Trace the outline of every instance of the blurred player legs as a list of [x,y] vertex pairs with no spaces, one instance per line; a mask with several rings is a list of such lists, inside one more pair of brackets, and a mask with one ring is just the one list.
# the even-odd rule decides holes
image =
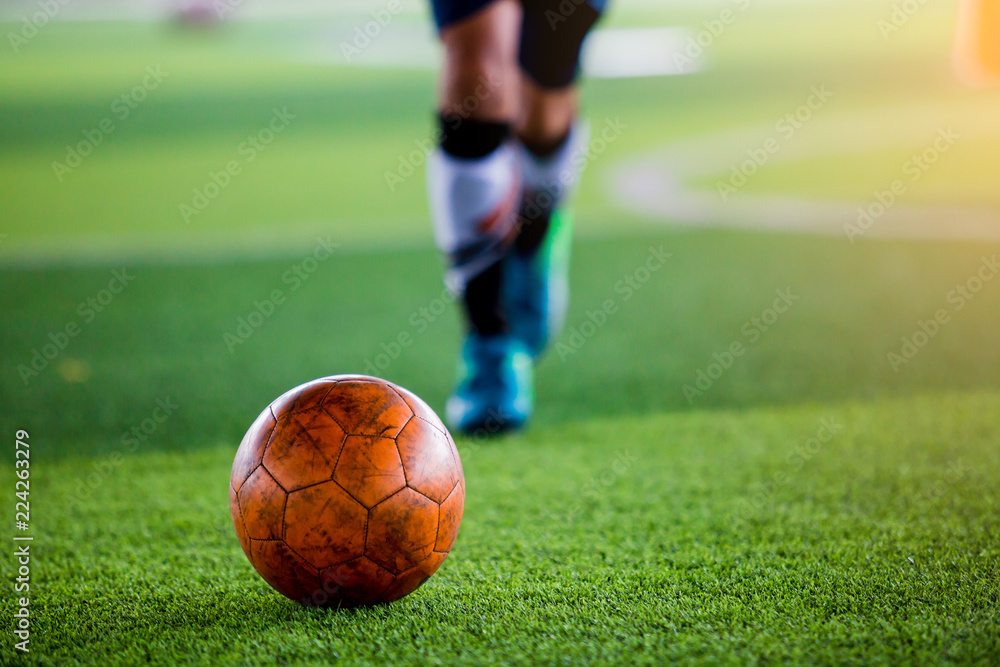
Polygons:
[[460,292],[468,332],[460,355],[458,385],[446,408],[450,425],[464,432],[511,430],[523,425],[533,410],[533,363],[558,330],[568,297],[570,219],[561,209],[579,177],[572,158],[587,136],[577,118],[576,81],[581,43],[599,16],[604,1],[559,4],[558,0],[434,0],[434,11],[445,53],[438,112],[442,141],[428,165],[428,188],[437,244],[448,259],[448,282]]

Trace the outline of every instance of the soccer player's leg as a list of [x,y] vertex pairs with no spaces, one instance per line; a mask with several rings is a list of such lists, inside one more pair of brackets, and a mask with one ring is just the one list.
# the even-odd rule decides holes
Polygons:
[[986,86],[1000,84],[1000,3],[995,0],[962,0],[960,4],[953,59],[957,73],[962,80],[972,86]]
[[512,131],[519,103],[517,51],[522,11],[518,0],[438,0],[434,6],[445,54],[439,102],[440,145],[428,163],[428,187],[436,240],[448,261],[448,285],[460,295],[468,331],[460,354],[458,386],[446,405],[446,415],[451,427],[467,433],[495,433],[520,427],[529,418],[533,405],[532,366],[530,353],[519,339],[511,336],[501,297],[502,261],[516,235],[517,211],[522,189]]
[[521,113],[517,125],[520,169],[524,179],[524,193],[520,209],[519,229],[514,248],[504,262],[504,299],[512,333],[527,345],[533,356],[539,357],[562,327],[568,302],[568,276],[573,221],[565,204],[578,179],[588,140],[587,128],[578,118],[578,96],[576,87],[581,49],[585,37],[601,15],[604,0],[576,3],[561,3],[556,0],[526,0],[518,64],[523,72]]

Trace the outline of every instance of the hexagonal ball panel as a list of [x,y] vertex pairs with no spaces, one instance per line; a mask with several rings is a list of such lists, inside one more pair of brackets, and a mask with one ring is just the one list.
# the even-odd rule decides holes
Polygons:
[[443,502],[458,481],[459,477],[453,445],[443,433],[421,419],[411,419],[397,436],[396,441],[406,474],[407,485],[438,502]]
[[326,397],[336,383],[336,380],[325,378],[306,383],[292,390],[295,397],[294,403],[290,403],[285,412],[287,414],[297,414],[321,409]]
[[448,555],[434,552],[426,559],[413,568],[397,575],[393,583],[383,592],[380,602],[391,602],[399,599],[411,593],[421,586],[440,566]]
[[430,556],[436,540],[439,505],[410,488],[405,488],[371,510],[369,514],[369,523],[365,555],[378,564],[395,573],[399,573],[411,569]]
[[391,386],[410,408],[414,415],[428,422],[443,432],[445,432],[446,428],[437,415],[426,403],[412,392],[393,383]]
[[263,459],[263,464],[277,481],[289,491],[331,479],[344,437],[344,433],[338,424],[321,409],[306,413],[288,415],[279,422]]
[[231,473],[231,486],[238,491],[253,471],[260,465],[265,448],[275,426],[275,420],[269,407],[259,415],[245,435],[239,447],[235,457]]
[[323,407],[344,429],[348,434],[355,435],[379,436],[394,438],[412,415],[412,411],[396,392],[383,381],[372,380],[347,380],[338,382],[326,397]]
[[273,401],[270,407],[275,417],[280,420],[289,413],[305,409],[321,400],[335,383],[335,379],[323,378],[300,385],[286,392]]
[[464,485],[459,482],[447,498],[440,506],[439,526],[434,551],[447,553],[451,550],[457,537],[464,509],[465,492]]
[[351,606],[372,604],[378,601],[382,594],[393,581],[394,577],[392,573],[365,557],[361,557],[324,570],[320,574],[320,580],[325,591],[330,595],[331,601],[335,599],[345,605]]
[[411,392],[403,388],[396,385],[392,385],[394,390],[401,396],[413,412],[415,417],[422,420],[445,435],[452,447],[455,455],[455,460],[459,475],[464,478],[464,473],[459,455],[453,439],[444,424],[434,411],[421,399]]
[[276,590],[290,599],[309,605],[317,591],[321,590],[318,572],[313,566],[303,560],[281,541],[255,541],[252,542],[252,561],[257,572]]
[[290,493],[285,514],[285,542],[316,568],[323,569],[361,556],[364,550],[365,530],[367,511],[332,480]]
[[395,441],[389,438],[358,436],[347,436],[332,478],[369,509],[406,486],[406,479]]
[[237,495],[244,524],[249,537],[258,540],[281,539],[282,521],[286,499],[286,493],[263,467],[258,467],[242,486]]

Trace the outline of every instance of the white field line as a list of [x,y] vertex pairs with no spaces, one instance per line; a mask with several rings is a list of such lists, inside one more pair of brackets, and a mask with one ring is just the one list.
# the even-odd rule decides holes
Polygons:
[[[665,148],[638,155],[614,167],[603,184],[619,207],[674,225],[696,227],[719,227],[845,235],[844,225],[856,221],[858,207],[871,201],[825,201],[801,197],[734,194],[728,203],[721,200],[712,185],[699,189],[691,181],[726,174],[730,166],[746,158],[745,151],[775,135],[773,126],[726,132],[677,142]],[[335,237],[339,225],[332,221],[316,220],[277,224],[272,228],[186,235],[164,233],[145,235],[68,238],[62,241],[40,239],[22,240],[10,234],[0,242],[0,268],[37,268],[105,265],[123,261],[144,264],[213,264],[297,256],[312,249],[316,237],[333,234],[332,241],[341,243],[342,254],[371,254],[433,247],[429,237],[418,232],[394,242],[366,241]],[[1000,125],[993,123],[989,108],[972,115],[929,109],[895,109],[815,119],[771,158],[770,164],[794,163],[805,158],[859,154],[872,150],[900,148],[904,154],[931,141],[944,116],[952,118],[962,142],[1000,137]],[[973,239],[1000,240],[1000,211],[982,208],[905,205],[905,196],[869,229],[866,236],[941,239]],[[393,222],[392,228],[429,229],[426,218]],[[587,238],[615,235],[605,231],[594,231]]]
[[[776,134],[773,126],[723,132],[682,141],[630,159],[613,168],[605,186],[609,197],[621,208],[673,225],[700,227],[718,227],[816,233],[847,238],[847,225],[857,224],[859,209],[875,201],[873,192],[868,200],[840,201],[803,197],[734,193],[724,202],[715,185],[697,186],[694,181],[715,177],[724,181],[730,177],[732,167],[747,159],[747,150],[757,148]],[[862,154],[872,150],[899,149],[904,156],[933,144],[937,130],[946,125],[935,115],[896,109],[839,116],[830,120],[815,119],[767,161],[766,166],[795,163],[804,159]],[[865,237],[1000,240],[1000,209],[957,205],[941,206],[907,205],[905,194],[865,231]],[[999,125],[959,117],[951,126],[965,141],[1000,137]],[[888,189],[895,178],[912,185],[901,171],[890,175],[878,189]]]

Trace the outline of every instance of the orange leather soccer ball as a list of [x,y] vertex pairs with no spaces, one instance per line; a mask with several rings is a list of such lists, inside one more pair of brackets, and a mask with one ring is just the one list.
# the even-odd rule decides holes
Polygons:
[[304,384],[279,397],[256,419],[241,443],[231,471],[230,502],[233,523],[244,552],[258,573],[281,594],[309,606],[352,606],[394,601],[412,592],[437,570],[451,549],[458,532],[464,506],[465,484],[459,456],[452,438],[436,414],[417,395],[383,380],[364,376],[334,376]]

